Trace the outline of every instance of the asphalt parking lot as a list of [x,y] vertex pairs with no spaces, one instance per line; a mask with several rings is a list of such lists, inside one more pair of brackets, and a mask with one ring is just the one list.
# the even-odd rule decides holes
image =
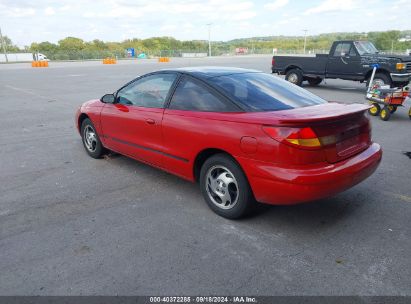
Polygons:
[[[0,65],[0,295],[403,295],[411,295],[411,186],[411,159],[403,153],[411,151],[411,122],[405,109],[399,109],[388,123],[372,116],[374,140],[382,145],[384,152],[383,160],[377,172],[364,182],[337,196],[308,204],[289,207],[269,206],[254,216],[233,222],[217,216],[206,205],[197,186],[176,177],[122,156],[114,155],[96,161],[86,154],[74,125],[74,114],[77,107],[86,100],[99,97],[114,90],[137,75],[163,68],[194,65],[219,65],[253,68],[269,72],[270,56],[255,57],[187,59],[172,59],[170,63],[159,63],[153,60],[139,61],[121,61],[116,65],[103,65],[99,62],[51,63],[49,68],[32,68],[27,64]],[[306,88],[328,100],[364,103],[365,86],[354,82],[330,80],[316,88]]]

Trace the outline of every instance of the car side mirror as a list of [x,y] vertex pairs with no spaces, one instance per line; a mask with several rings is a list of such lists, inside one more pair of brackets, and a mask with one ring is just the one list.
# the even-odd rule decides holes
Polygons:
[[106,94],[102,97],[101,97],[100,101],[104,103],[114,103],[115,99],[115,98],[114,94]]

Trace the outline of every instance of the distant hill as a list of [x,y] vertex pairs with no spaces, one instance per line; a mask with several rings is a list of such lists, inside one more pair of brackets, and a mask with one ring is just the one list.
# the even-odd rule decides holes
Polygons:
[[[368,33],[366,32],[334,32],[332,33],[325,33],[314,35],[309,35],[309,33],[306,35],[311,39],[328,38],[333,39],[337,38],[341,40],[351,38],[357,37],[361,37],[366,40]],[[300,39],[304,39],[304,35],[296,36],[292,36],[279,35],[275,36],[265,36],[253,37],[233,39],[225,42],[228,43],[239,43],[249,41],[271,41],[287,39],[291,40]],[[411,30],[406,30],[402,31],[399,31],[399,38],[404,38],[411,35]],[[378,32],[370,32],[376,34],[387,33],[383,31]]]

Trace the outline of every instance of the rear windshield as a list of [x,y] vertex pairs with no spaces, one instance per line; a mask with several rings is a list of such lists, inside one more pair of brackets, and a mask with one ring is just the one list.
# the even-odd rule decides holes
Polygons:
[[219,76],[208,79],[211,83],[220,88],[230,97],[238,101],[251,111],[273,111],[297,108],[326,103],[326,101],[308,91],[277,77],[263,73],[242,73],[240,74],[234,74],[223,76]]

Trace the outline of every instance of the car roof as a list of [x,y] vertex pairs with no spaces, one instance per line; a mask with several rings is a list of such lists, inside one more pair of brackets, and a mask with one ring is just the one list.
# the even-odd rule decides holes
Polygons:
[[206,66],[199,66],[195,67],[186,67],[171,69],[161,70],[164,71],[179,72],[185,74],[191,75],[198,78],[209,78],[213,77],[245,73],[260,73],[261,71],[251,69],[247,69],[231,67]]

